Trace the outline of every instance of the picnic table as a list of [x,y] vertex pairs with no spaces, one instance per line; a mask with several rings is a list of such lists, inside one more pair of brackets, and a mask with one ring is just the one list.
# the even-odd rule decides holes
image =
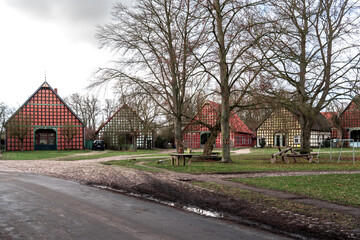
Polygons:
[[[288,147],[290,148],[286,148],[283,150],[282,151],[280,147],[278,153],[271,154],[271,158],[270,159],[271,163],[275,163],[277,159],[277,156],[281,157],[283,161],[285,161],[288,165],[289,163],[289,159],[287,158],[293,158],[294,160],[294,162],[296,162],[296,158],[303,158],[307,159],[311,164],[313,161],[313,157],[316,155],[318,155],[318,153],[310,153],[302,154],[298,152],[294,151],[292,147]],[[289,151],[290,151],[290,153],[286,153]]]
[[186,158],[188,158],[188,165],[191,166],[191,161],[193,154],[176,153],[173,153],[169,154],[171,157],[172,158],[171,163],[173,165],[175,165],[175,159],[178,166],[179,165],[179,161],[182,157],[183,161],[183,165],[185,166]]

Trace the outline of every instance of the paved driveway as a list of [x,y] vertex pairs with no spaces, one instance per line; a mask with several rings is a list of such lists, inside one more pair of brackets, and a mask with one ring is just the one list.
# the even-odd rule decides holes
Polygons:
[[158,204],[82,185],[74,182],[43,176],[25,173],[5,172],[0,172],[0,239],[97,239],[194,239],[198,240],[205,239],[287,239],[274,234],[216,219],[204,217]]

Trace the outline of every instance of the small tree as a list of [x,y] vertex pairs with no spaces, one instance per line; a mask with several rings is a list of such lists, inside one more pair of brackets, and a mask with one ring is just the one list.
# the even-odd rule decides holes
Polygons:
[[264,138],[263,137],[260,141],[260,147],[263,148],[266,146],[266,142]]
[[79,93],[75,93],[66,98],[65,99],[66,103],[74,110],[76,114],[84,123],[84,124],[90,128],[95,129],[98,118],[102,110],[100,104],[100,102],[96,96],[87,94],[85,95],[80,95]]
[[30,116],[24,114],[20,112],[14,116],[6,125],[7,135],[18,140],[20,149],[23,153],[23,143],[30,130],[32,122]]
[[63,125],[63,126],[60,133],[64,138],[64,139],[67,144],[67,150],[69,151],[71,142],[78,133],[77,126],[71,123],[67,122],[66,121]]
[[6,121],[11,114],[12,113],[12,109],[8,107],[5,103],[0,103],[0,155],[2,151],[5,148],[3,144],[4,144],[5,134],[5,125]]
[[96,130],[91,128],[86,128],[84,129],[85,131],[85,141],[94,141],[96,138]]

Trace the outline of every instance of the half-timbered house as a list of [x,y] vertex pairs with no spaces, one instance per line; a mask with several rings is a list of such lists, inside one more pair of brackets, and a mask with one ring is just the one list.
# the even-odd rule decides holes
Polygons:
[[8,120],[5,124],[6,132],[6,150],[10,151],[25,150],[53,150],[76,149],[84,149],[84,124],[60,97],[57,92],[57,89],[54,89],[45,81],[28,99]]
[[[353,99],[344,110],[340,113],[339,120],[341,124],[342,125],[337,127],[339,128],[333,127],[332,130],[332,137],[335,139],[352,139],[355,147],[360,147],[360,97],[358,96]],[[350,146],[352,146],[353,142],[350,142]]]
[[97,137],[105,141],[106,147],[110,149],[119,150],[134,149],[134,147],[142,149],[153,149],[153,130],[144,122],[141,119],[134,110],[133,110],[125,103],[120,109],[103,124],[96,132]]
[[[201,122],[214,126],[220,115],[221,109],[221,105],[211,101],[206,101],[203,105],[201,109],[190,123],[185,127],[183,137],[185,147],[194,148],[203,148],[206,142],[210,135],[210,131],[208,127],[204,126]],[[252,131],[246,126],[237,114],[232,111],[230,114],[230,147],[253,147],[253,140],[254,136]],[[222,136],[220,131],[216,139],[215,146],[213,146],[217,148],[221,148],[222,144]]]
[[[292,147],[301,147],[301,128],[298,118],[289,111],[284,108],[280,108],[270,113],[270,114],[259,126],[256,130],[257,140],[257,146],[261,146],[261,142],[265,142],[265,146],[272,147],[283,147],[287,146]],[[313,147],[317,146],[325,140],[330,138],[330,131],[331,125],[323,115],[319,114],[316,119],[311,131],[310,144]]]

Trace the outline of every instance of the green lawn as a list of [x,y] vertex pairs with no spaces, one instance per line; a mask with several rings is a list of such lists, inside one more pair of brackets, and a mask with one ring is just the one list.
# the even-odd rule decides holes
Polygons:
[[101,152],[96,152],[99,153],[95,155],[75,156],[70,156],[62,158],[61,159],[61,160],[68,161],[72,161],[90,159],[97,159],[102,158],[115,156],[130,155],[142,155],[149,154],[149,156],[159,156],[163,154],[155,154],[160,151],[156,150],[137,150],[136,152],[132,151],[119,151],[107,150],[107,151],[103,153]]
[[[155,157],[158,150],[139,150],[135,152],[131,151],[113,151],[109,150],[105,152],[97,152],[89,150],[72,150],[68,151],[64,150],[65,151],[26,151],[22,152],[14,151],[9,151],[2,153],[0,160],[37,160],[44,159],[59,158],[59,160],[64,160],[69,161],[89,159],[95,159],[114,156],[127,155],[136,155],[153,154]],[[90,153],[92,152],[96,155],[77,155],[79,154]]]
[[[252,148],[251,151],[250,155],[269,154],[276,153],[280,151],[276,148]],[[341,149],[339,148],[331,148],[333,149],[327,148],[321,148],[320,151],[320,153],[328,153],[331,151],[338,154],[339,153]],[[351,152],[354,150],[351,148],[343,148],[342,151],[345,152]],[[312,148],[311,151],[314,152],[318,152],[319,149],[317,148]],[[360,148],[355,148],[355,153],[360,153]],[[281,149],[285,149],[283,146]]]
[[[292,171],[315,171],[338,170],[360,170],[360,160],[357,160],[354,166],[352,162],[352,152],[343,152],[340,164],[337,164],[338,153],[334,153],[332,156],[332,162],[330,162],[330,154],[325,151],[319,154],[319,164],[313,163],[308,163],[308,161],[304,159],[297,159],[297,163],[294,163],[293,159],[290,159],[290,164],[285,163],[280,159],[274,164],[270,164],[270,154],[279,151],[276,149],[265,148],[263,149],[252,149],[250,154],[246,154],[232,155],[233,163],[209,162],[202,162],[192,161],[191,166],[174,166],[170,164],[170,160],[166,160],[166,164],[158,164],[154,161],[147,163],[147,165],[166,169],[179,172],[192,173],[223,173],[246,172]],[[360,158],[360,153],[358,150],[355,155],[358,158]]]
[[280,209],[284,212],[289,211],[295,214],[306,215],[304,216],[321,219],[324,222],[335,222],[339,226],[343,226],[343,228],[354,228],[359,226],[359,219],[356,218],[350,215],[340,213],[335,211],[327,210],[306,204],[296,202],[289,200],[281,199],[269,196],[264,194],[243,190],[239,188],[231,187],[217,184],[213,183],[203,182],[192,182],[192,184],[218,193],[240,198],[248,202],[257,207],[264,208],[265,214],[280,214],[275,210]]
[[85,153],[92,152],[88,150],[72,150],[70,151],[23,151],[25,152],[11,151],[3,152],[1,157],[0,159],[3,160],[33,160],[48,159],[60,157],[64,157],[72,155]]
[[274,177],[243,178],[232,179],[230,180],[252,185],[284,191],[299,194],[306,195],[311,197],[328,201],[340,203],[357,206],[360,206],[360,190],[359,186],[360,178],[360,174],[330,174],[328,175],[298,176]]

